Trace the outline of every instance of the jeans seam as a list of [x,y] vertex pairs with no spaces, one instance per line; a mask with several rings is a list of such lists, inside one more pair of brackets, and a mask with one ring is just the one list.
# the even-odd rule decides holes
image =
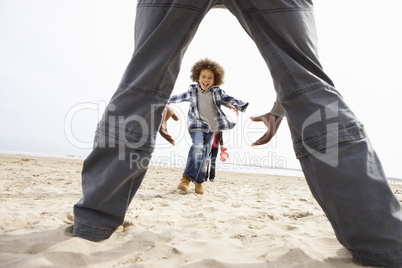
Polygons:
[[[124,131],[124,137],[126,138],[121,138],[120,135],[122,133],[114,133],[112,134],[109,132],[110,128],[110,124],[106,123],[103,125],[99,126],[96,132],[97,134],[96,139],[100,143],[104,144],[108,143],[110,147],[110,144],[119,145],[123,144],[129,148],[138,150],[142,151],[151,152],[154,150],[155,145],[155,141],[156,135],[146,135],[147,140],[140,147],[136,147],[131,144],[136,143],[140,141],[144,138],[143,133],[127,130]],[[127,138],[126,134],[129,134],[129,137]],[[113,149],[116,146],[112,146]]]
[[[338,127],[336,131],[332,131],[330,132],[326,131],[324,134],[320,133],[313,133],[317,135],[311,136],[295,142],[296,145],[299,145],[307,143],[318,138],[320,138],[324,135],[329,133],[333,133],[339,135],[340,135],[341,139],[342,137],[346,137],[349,134],[356,135],[360,134],[360,130],[364,128],[364,125],[360,123],[361,122],[354,120],[350,120],[352,121],[349,121],[344,124],[338,124]],[[349,129],[357,127],[359,128],[357,130],[350,133],[348,130]],[[347,131],[349,132],[344,132]]]
[[137,9],[139,7],[158,7],[162,8],[164,7],[169,8],[173,7],[174,8],[180,8],[184,9],[193,10],[199,12],[200,12],[204,9],[188,5],[177,4],[173,4],[155,3],[140,3],[137,5]]
[[[179,44],[177,48],[174,52],[171,57],[167,62],[165,67],[164,67],[160,76],[155,86],[155,88],[159,88],[166,73],[168,68],[173,61],[176,56],[178,55],[182,48],[185,42],[196,24],[196,22],[200,20],[200,16],[202,13],[206,8],[209,1],[205,1],[201,8],[192,8],[192,10],[194,10],[198,13],[196,13],[194,18],[187,31],[183,37],[180,44]],[[190,6],[176,5],[172,5],[171,6],[179,8],[185,8],[189,9]]]
[[[402,250],[402,248],[400,248],[390,252],[375,253],[364,251],[360,251],[349,249],[351,252],[353,256],[354,260],[366,266],[377,266],[396,267],[400,267],[399,265],[397,266],[391,265],[394,264],[398,264],[398,260],[394,259],[393,255],[395,255],[399,254]],[[372,258],[373,256],[375,259],[374,261]],[[388,262],[392,262],[391,264]]]
[[[337,140],[336,144],[338,144],[349,141],[360,140],[366,137],[366,134],[362,125],[355,121],[356,123],[352,125],[346,127],[340,128],[336,134]],[[294,142],[294,150],[296,154],[296,159],[300,159],[312,154],[306,150],[305,143],[317,152],[329,147],[326,146],[328,141],[321,139],[317,141],[312,144],[308,144],[307,142],[321,137],[317,135],[317,137],[297,142]],[[351,128],[357,128],[355,129],[347,130]],[[324,134],[320,136],[324,136]]]
[[[319,88],[326,87],[326,85],[322,83],[318,83],[313,85],[312,85],[308,87],[299,89],[291,94],[287,96],[280,99],[280,102],[284,102],[290,100],[306,93],[311,91],[319,89]],[[328,87],[329,90],[333,89],[330,87]]]
[[265,10],[259,10],[256,8],[252,8],[246,11],[248,13],[256,12],[260,12],[264,14],[276,13],[291,12],[308,11],[313,11],[313,9],[311,8],[302,8],[297,7],[293,8],[281,8]]
[[127,89],[143,93],[150,95],[153,95],[164,98],[169,98],[170,96],[170,94],[159,93],[161,92],[159,91],[154,89],[152,90],[145,89],[131,85],[127,85],[126,83],[122,83],[118,86],[124,89]]
[[294,89],[298,90],[298,86],[294,78],[291,73],[282,59],[276,51],[271,44],[264,36],[262,32],[258,26],[249,14],[255,9],[252,9],[246,10],[239,0],[236,0],[237,3],[239,8],[240,8],[244,15],[247,20],[251,23],[261,39],[265,44],[274,57],[278,62],[281,67],[286,74],[294,88]]
[[132,189],[133,189],[134,180],[135,179],[131,178],[131,182],[128,192],[127,191],[126,201],[125,213],[127,213],[130,203],[132,199],[130,199]]
[[[88,238],[93,241],[93,239],[99,240],[103,240],[108,238],[113,234],[115,230],[113,229],[107,229],[91,226],[84,224],[80,223],[77,219],[74,219],[73,235],[76,236],[81,236],[87,238]],[[90,232],[87,231],[90,230]],[[85,230],[80,230],[83,229]]]

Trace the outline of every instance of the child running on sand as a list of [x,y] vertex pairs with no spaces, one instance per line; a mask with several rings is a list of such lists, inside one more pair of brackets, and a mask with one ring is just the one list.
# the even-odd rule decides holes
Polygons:
[[[195,186],[195,191],[198,195],[204,193],[202,184],[206,176],[208,157],[209,157],[214,134],[218,130],[223,130],[232,129],[236,124],[229,121],[221,108],[221,105],[234,110],[238,116],[238,111],[244,112],[247,108],[248,104],[226,94],[219,86],[223,84],[224,70],[217,62],[208,59],[204,59],[195,63],[191,70],[191,77],[192,81],[197,83],[190,85],[189,90],[181,94],[175,95],[169,99],[168,103],[177,103],[185,101],[190,102],[187,125],[192,141],[192,145],[189,151],[186,166],[180,183],[177,188],[183,192],[187,192],[190,182],[194,182]],[[164,116],[166,115],[168,109],[165,109]]]

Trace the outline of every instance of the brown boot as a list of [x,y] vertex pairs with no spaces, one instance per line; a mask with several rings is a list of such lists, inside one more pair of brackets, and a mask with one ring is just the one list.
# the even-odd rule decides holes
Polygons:
[[191,179],[186,176],[182,176],[184,177],[182,178],[180,183],[177,188],[178,189],[182,191],[187,192],[188,190],[189,185],[191,181]]
[[199,183],[194,182],[195,186],[195,192],[198,194],[202,194],[204,193],[203,186],[202,184],[197,184]]

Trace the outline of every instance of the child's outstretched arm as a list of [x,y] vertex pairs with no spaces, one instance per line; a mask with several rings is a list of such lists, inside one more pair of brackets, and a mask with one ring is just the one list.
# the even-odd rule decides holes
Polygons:
[[240,100],[228,95],[222,90],[221,91],[221,100],[222,105],[234,110],[237,115],[238,115],[238,111],[245,112],[247,108],[249,103],[248,102],[244,102]]
[[186,91],[186,92],[179,94],[171,96],[169,100],[168,99],[168,104],[173,103],[178,103],[186,101],[190,101],[191,96],[189,91]]
[[239,116],[238,108],[235,107],[229,103],[228,102],[228,106],[232,109],[233,109],[237,116]]

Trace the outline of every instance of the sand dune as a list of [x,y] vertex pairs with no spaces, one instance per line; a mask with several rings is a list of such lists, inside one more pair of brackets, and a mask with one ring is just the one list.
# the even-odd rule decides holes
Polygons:
[[[193,189],[186,195],[181,195],[175,190],[183,170],[155,167],[150,169],[128,212],[123,228],[114,233],[110,239],[96,243],[72,236],[72,207],[81,196],[80,177],[82,160],[34,157],[19,155],[0,155],[0,267],[213,267],[360,267],[353,263],[350,253],[339,244],[326,217],[310,193],[304,178],[224,172],[217,171],[216,182],[205,182],[205,195],[196,195]],[[390,184],[398,198],[402,199],[402,185]]]

